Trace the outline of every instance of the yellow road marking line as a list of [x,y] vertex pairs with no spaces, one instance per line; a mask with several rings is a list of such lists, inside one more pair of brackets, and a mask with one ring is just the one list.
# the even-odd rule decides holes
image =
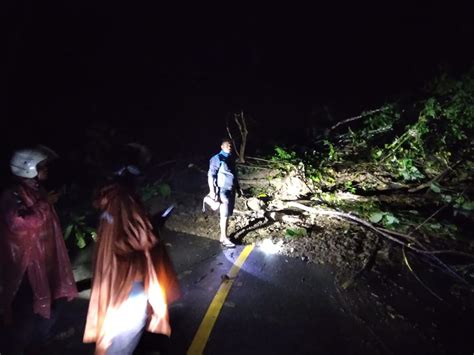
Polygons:
[[207,343],[209,337],[223,305],[232,286],[232,285],[242,266],[250,254],[254,247],[253,245],[248,245],[243,250],[228,273],[229,279],[224,280],[221,284],[208,309],[203,319],[187,352],[187,355],[198,355],[202,354]]

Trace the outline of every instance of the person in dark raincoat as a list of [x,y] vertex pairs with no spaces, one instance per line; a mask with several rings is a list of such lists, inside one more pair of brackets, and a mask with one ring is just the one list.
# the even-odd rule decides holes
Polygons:
[[91,295],[83,341],[87,343],[96,342],[96,354],[132,354],[137,345],[144,330],[169,336],[171,332],[168,315],[168,305],[179,296],[178,283],[170,261],[167,256],[163,243],[159,239],[134,187],[136,175],[140,174],[136,167],[127,165],[117,171],[113,182],[101,189],[94,204],[101,212],[94,263],[94,271]]
[[1,305],[3,311],[4,324],[6,328],[3,332],[0,353],[20,353],[29,346],[36,346],[44,341],[52,325],[55,312],[56,300],[63,298],[71,300],[77,295],[77,291],[69,258],[58,218],[49,195],[39,184],[47,178],[48,172],[46,165],[48,160],[48,152],[40,148],[15,151],[9,164],[14,177],[14,183],[3,192],[0,198],[0,235]]

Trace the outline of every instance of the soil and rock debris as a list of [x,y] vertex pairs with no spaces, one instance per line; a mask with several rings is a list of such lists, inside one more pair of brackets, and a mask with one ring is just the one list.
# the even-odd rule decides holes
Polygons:
[[[232,239],[241,244],[254,243],[258,244],[267,239],[280,246],[279,253],[298,258],[309,262],[335,265],[341,273],[358,272],[369,263],[388,265],[400,264],[401,249],[375,232],[356,223],[333,216],[316,216],[294,207],[288,202],[297,201],[303,205],[317,205],[319,202],[313,198],[304,198],[312,193],[305,181],[291,173],[284,175],[277,169],[256,169],[240,167],[240,183],[244,191],[244,196],[237,198],[234,215],[229,222],[229,232]],[[213,211],[207,206],[203,209],[203,198],[208,192],[204,161],[198,169],[194,163],[177,169],[170,180],[171,192],[166,198],[159,196],[149,202],[153,213],[172,204],[176,210],[166,224],[168,229],[175,231],[213,239],[219,239],[218,213]],[[361,196],[344,192],[335,191],[333,195],[346,201],[360,203],[370,203],[375,200],[399,208],[411,208],[414,214],[419,198],[426,205],[429,195],[425,194],[421,197],[397,195]],[[436,245],[438,249],[459,249],[466,253],[474,253],[474,241],[433,240],[424,235],[425,240]]]
[[[312,214],[291,205],[293,200],[304,206],[312,206],[325,203],[326,209],[329,204],[313,197],[314,188],[294,172],[282,173],[280,169],[257,168],[241,165],[239,169],[244,196],[237,199],[234,215],[231,219],[229,228],[230,236],[236,243],[261,245],[270,241],[280,254],[310,263],[329,264],[335,270],[339,301],[344,310],[370,329],[384,328],[388,325],[394,334],[378,334],[381,348],[385,347],[383,340],[385,336],[394,340],[403,337],[405,332],[417,330],[424,348],[429,353],[462,354],[473,344],[466,336],[466,332],[474,314],[474,272],[469,254],[474,254],[474,243],[422,235],[423,242],[431,243],[436,249],[459,250],[467,254],[447,255],[442,264],[438,263],[428,255],[415,253],[393,242],[366,226],[336,216]],[[153,213],[173,204],[176,210],[166,223],[168,229],[179,232],[217,240],[219,236],[218,213],[207,208],[203,213],[203,198],[208,192],[205,160],[190,163],[176,164],[166,176],[172,193],[165,197],[159,196],[149,201]],[[370,204],[375,200],[401,209],[416,210],[419,200],[430,201],[430,196],[381,194],[370,196],[365,196],[334,190],[333,195],[349,203],[363,201]],[[395,185],[378,177],[375,181],[379,189],[393,189]],[[362,181],[370,180],[372,175],[368,172]],[[396,349],[400,351],[410,353],[410,349]],[[392,353],[387,346],[387,353]]]

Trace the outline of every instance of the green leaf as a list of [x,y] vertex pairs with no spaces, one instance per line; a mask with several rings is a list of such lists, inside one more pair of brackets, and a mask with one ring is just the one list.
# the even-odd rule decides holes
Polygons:
[[85,247],[86,245],[85,236],[84,232],[80,231],[79,230],[76,234],[76,245],[81,249]]
[[294,230],[288,228],[287,230],[286,228],[286,235],[290,236],[291,237],[292,237],[296,235],[295,231],[292,231]]
[[73,224],[69,224],[66,228],[64,234],[64,238],[66,241],[70,235],[74,226]]
[[442,200],[445,202],[450,203],[452,200],[452,196],[450,195],[442,195]]
[[165,198],[170,196],[171,194],[171,188],[168,184],[164,183],[165,184],[160,184],[158,188],[160,196]]
[[389,225],[398,224],[399,222],[399,221],[396,217],[391,214],[386,214],[384,218],[384,224]]
[[86,245],[86,243],[84,239],[79,239],[78,241],[77,239],[76,245],[81,249],[83,249]]
[[472,211],[470,210],[474,210],[474,201],[466,201],[462,204],[461,208],[465,210]]
[[437,230],[441,228],[441,224],[439,223],[430,223],[426,225],[432,229],[436,229]]
[[307,235],[307,233],[306,229],[302,228],[294,228],[296,229],[287,228],[286,231],[286,236],[289,237],[303,237]]
[[440,185],[435,182],[433,182],[430,184],[430,188],[433,192],[437,193],[440,193],[441,191]]
[[382,219],[384,217],[385,213],[381,212],[375,212],[370,215],[370,221],[373,223],[379,223]]

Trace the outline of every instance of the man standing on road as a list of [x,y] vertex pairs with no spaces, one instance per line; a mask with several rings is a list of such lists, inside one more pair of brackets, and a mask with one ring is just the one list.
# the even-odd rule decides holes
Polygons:
[[237,193],[239,197],[242,195],[237,176],[235,164],[235,160],[232,154],[232,143],[230,139],[223,139],[221,145],[221,151],[210,159],[210,164],[208,174],[209,195],[211,199],[220,201],[220,205],[219,209],[220,215],[220,241],[223,246],[229,248],[235,247],[235,244],[230,241],[227,235],[228,218],[232,216],[235,203],[235,194]]
[[45,342],[56,315],[58,303],[53,302],[60,298],[72,299],[77,295],[77,291],[66,247],[64,241],[58,217],[52,204],[58,197],[46,192],[39,184],[48,177],[47,163],[52,151],[40,148],[19,150],[14,153],[10,162],[10,166],[14,179],[13,184],[2,193],[0,200],[0,259],[2,274],[1,283],[2,295],[0,308],[4,308],[6,329],[2,335],[4,341],[0,349],[1,354],[20,353],[30,346],[35,348]]

